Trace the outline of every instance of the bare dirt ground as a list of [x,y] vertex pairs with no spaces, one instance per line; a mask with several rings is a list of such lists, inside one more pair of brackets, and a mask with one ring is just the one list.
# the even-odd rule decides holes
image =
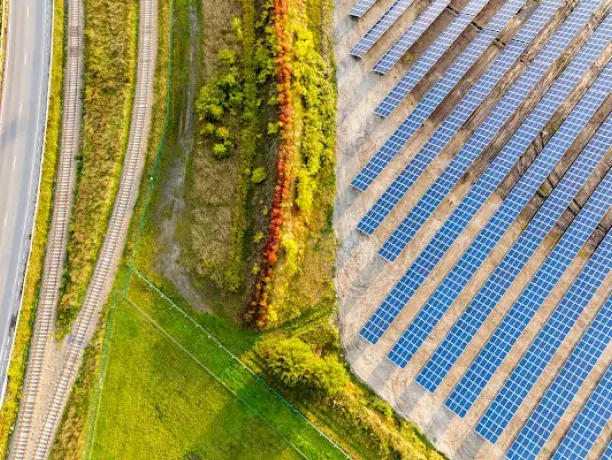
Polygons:
[[195,119],[194,103],[198,87],[198,72],[195,70],[199,67],[197,48],[199,42],[196,38],[200,32],[200,25],[194,5],[190,3],[189,10],[190,28],[189,32],[191,37],[188,66],[189,81],[186,90],[185,112],[181,114],[178,143],[180,151],[174,160],[167,175],[167,180],[163,182],[164,192],[159,195],[166,202],[161,204],[160,208],[165,210],[160,222],[158,239],[160,246],[166,252],[166,256],[158,259],[162,275],[170,280],[179,292],[190,304],[203,311],[213,312],[210,307],[206,305],[199,294],[193,287],[185,270],[179,262],[181,248],[175,236],[177,223],[185,208],[184,189],[189,155],[194,147]]
[[[524,71],[531,55],[542,47],[557,27],[551,23],[528,49],[524,62],[516,63],[460,132],[432,163],[377,231],[368,238],[356,230],[356,225],[399,172],[427,140],[471,84],[482,72],[533,9],[531,2],[500,35],[501,41],[493,45],[459,84],[459,92],[452,93],[365,193],[351,188],[351,181],[448,66],[501,4],[493,0],[456,43],[390,117],[384,120],[373,113],[376,106],[453,17],[448,8],[409,52],[387,76],[381,76],[369,70],[412,22],[427,3],[415,1],[397,23],[361,61],[350,56],[349,51],[391,4],[392,0],[379,0],[366,15],[357,20],[347,15],[355,0],[337,0],[334,24],[338,87],[337,195],[335,213],[335,226],[339,242],[337,280],[340,309],[341,339],[353,371],[404,416],[418,424],[439,449],[453,459],[492,459],[501,457],[556,373],[554,369],[570,354],[571,346],[563,347],[532,391],[502,439],[493,447],[471,430],[521,355],[510,355],[467,417],[461,419],[445,408],[443,403],[471,361],[528,282],[607,169],[603,167],[596,172],[553,231],[541,246],[481,329],[436,393],[430,394],[413,381],[422,367],[467,305],[543,202],[543,196],[537,195],[510,229],[418,352],[403,370],[385,357],[406,327],[527,168],[587,88],[591,78],[585,78],[555,115],[551,122],[475,218],[377,344],[373,346],[359,336],[360,330],[491,160],[532,109],[563,67],[554,68],[528,100],[511,119],[495,141],[469,171],[467,175],[443,202],[394,263],[388,263],[378,256],[377,251],[423,194],[517,76]],[[586,261],[611,223],[609,215],[558,284],[517,345],[518,349],[525,349]],[[569,150],[548,180],[548,188],[555,186],[581,149],[579,142]],[[609,287],[598,292],[588,311],[595,312],[605,299]],[[557,432],[543,451],[550,453],[561,437]],[[553,19],[557,22],[571,10],[572,2],[568,1],[566,8]],[[598,125],[596,120],[584,132],[591,135]],[[611,106],[609,100],[599,114],[606,116]],[[456,11],[465,3],[453,1],[450,6]],[[578,331],[567,337],[570,344],[578,339]],[[594,370],[594,380],[601,374]]]

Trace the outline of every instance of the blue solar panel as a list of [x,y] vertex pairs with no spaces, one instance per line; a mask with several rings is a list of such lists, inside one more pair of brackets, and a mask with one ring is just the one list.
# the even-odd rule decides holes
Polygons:
[[612,232],[607,235],[571,287],[565,295],[516,367],[476,426],[476,431],[491,443],[495,443],[501,435],[527,395],[537,380],[542,374],[559,347],[612,269]]
[[[439,59],[450,47],[473,20],[473,15],[460,14],[456,17],[427,50],[414,64],[411,68],[386,97],[381,105],[376,109],[376,113],[382,116],[387,116],[397,106],[422,78],[435,64]],[[471,0],[467,7],[471,5],[476,9],[480,10],[487,4],[487,0]],[[376,67],[372,70],[379,71]]]
[[507,456],[511,459],[529,460],[537,457],[545,443],[595,365],[612,338],[612,297],[609,297],[570,355],[521,430],[508,451]]
[[377,0],[359,0],[351,9],[349,15],[356,17],[360,17],[364,15],[374,4]]
[[561,53],[573,35],[588,19],[589,15],[598,3],[594,1],[581,3],[562,26],[562,31],[555,35],[558,39],[548,43],[543,51],[539,53],[534,63],[513,84],[486,119],[445,168],[443,172],[406,217],[383,246],[379,252],[381,256],[390,261],[395,260],[408,243],[442,201],[499,132],[546,72],[549,66]]
[[[570,64],[563,74],[559,77],[542,100],[470,191],[423,251],[367,324],[363,331],[367,333],[367,339],[375,343],[450,247],[455,240],[493,192],[526,148],[578,82],[590,64],[608,42],[609,19],[605,26],[600,27]],[[452,292],[465,284],[469,278],[452,272],[415,320],[415,324],[410,326],[392,351],[392,358],[400,365],[405,365],[437,322],[455,299],[449,297]],[[521,181],[516,187],[520,187]]]
[[[603,207],[600,215],[591,216],[589,221],[585,224],[576,219],[576,225],[571,226],[508,312],[448,398],[445,405],[458,415],[465,416],[499,366],[550,293],[597,224],[593,217],[603,216],[609,206],[604,203],[597,203]],[[553,200],[552,207],[563,205],[560,209],[548,208],[538,214],[521,236],[508,254],[508,258],[520,253],[532,253],[552,228],[567,204],[571,202],[574,193],[562,197],[558,194],[546,201]],[[521,261],[508,259],[508,263],[519,269],[525,264]],[[602,151],[602,156],[612,144],[608,144]],[[610,141],[609,130],[605,135]],[[499,265],[501,270],[506,260]],[[606,128],[612,128],[612,122]]]
[[[521,245],[515,244],[493,273],[454,326],[423,369],[417,380],[424,387],[433,392],[440,383],[493,309],[537,248],[533,242],[523,240]],[[567,148],[571,142],[569,138],[563,148]],[[537,227],[532,234],[537,234]],[[444,362],[435,361],[443,358]],[[581,113],[575,111],[572,115]]]
[[[383,100],[376,109],[375,113],[384,117],[388,116],[412,90],[417,84],[429,71],[440,58],[450,47],[473,20],[474,16],[480,12],[487,2],[480,0],[472,0],[461,13],[453,21],[427,50],[424,54],[404,76],[396,85],[393,89]],[[513,4],[506,5],[508,8],[517,6],[516,11],[524,4],[519,5]]]
[[[527,45],[520,42],[511,42],[493,62],[477,83],[464,97],[420,151],[415,156],[356,226],[363,233],[370,235],[376,230],[431,162],[446,145],[480,105],[489,93],[524,50]],[[567,37],[567,31],[560,30],[542,52],[542,57],[537,64],[541,67],[555,59],[550,49],[567,43],[571,37]]]
[[612,443],[608,445],[608,446],[604,452],[600,460],[612,460]]
[[586,459],[590,451],[597,440],[607,422],[612,418],[612,368],[609,367],[587,402],[563,439],[552,458],[554,460],[567,460]]
[[394,4],[387,11],[356,45],[351,49],[350,54],[356,57],[363,57],[379,39],[397,20],[406,10],[412,3],[412,0],[396,0]]
[[381,74],[386,74],[408,50],[414,44],[436,19],[442,12],[450,2],[450,0],[434,0],[406,31],[402,36],[381,59],[374,67],[373,70]]
[[[495,38],[498,33],[490,31],[481,31],[476,39],[470,44],[430,91],[425,96],[410,115],[399,126],[394,133],[354,179],[350,185],[361,191],[365,191],[392,159],[405,145],[412,136],[450,92],[456,84],[465,74],[489,46]],[[512,16],[506,7],[513,3],[522,3],[526,0],[510,0],[498,13],[508,17],[508,22]],[[515,4],[514,9],[520,9]]]

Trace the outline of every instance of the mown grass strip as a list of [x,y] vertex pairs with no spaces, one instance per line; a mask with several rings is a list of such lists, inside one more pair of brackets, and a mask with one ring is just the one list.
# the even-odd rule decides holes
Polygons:
[[53,38],[52,63],[45,144],[37,209],[34,224],[33,238],[23,293],[20,315],[8,373],[8,383],[3,403],[0,409],[0,458],[5,458],[8,451],[9,440],[18,414],[34,322],[37,308],[49,228],[52,214],[54,182],[57,161],[59,154],[61,138],[64,52],[64,1],[54,1]]
[[139,308],[175,339],[180,344],[192,353],[234,392],[239,395],[255,410],[276,427],[292,443],[309,458],[348,458],[344,452],[314,425],[231,352],[198,322],[181,309],[138,272],[134,271],[135,276],[130,283],[126,298],[133,302],[138,302]]
[[264,459],[269,458],[297,459],[304,457],[279,434],[279,430],[264,421],[251,410],[244,394],[234,394],[231,387],[208,371],[200,353],[194,353],[193,345],[188,346],[168,331],[142,307],[135,306],[119,295],[113,329],[107,336],[111,341],[108,363],[90,458],[96,459],[117,458],[199,458],[203,459],[242,458]]
[[241,402],[245,405],[245,409],[250,411],[267,426],[278,434],[303,458],[309,458],[291,440],[286,438],[269,420],[252,406],[247,399],[243,398],[240,394],[226,383],[205,364],[193,353],[184,346],[177,340],[141,308],[128,298],[124,298],[134,309],[140,313],[149,324],[158,330],[161,334],[190,358],[209,374],[212,378]]

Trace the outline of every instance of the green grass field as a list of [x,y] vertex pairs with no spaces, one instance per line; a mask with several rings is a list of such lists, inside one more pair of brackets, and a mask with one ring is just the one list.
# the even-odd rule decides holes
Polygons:
[[281,399],[262,381],[249,371],[203,329],[196,320],[187,316],[140,278],[133,276],[127,298],[119,296],[110,313],[106,339],[107,355],[103,387],[90,419],[93,427],[85,458],[98,459],[120,458],[125,459],[152,458],[193,459],[238,458],[344,458],[343,453]]

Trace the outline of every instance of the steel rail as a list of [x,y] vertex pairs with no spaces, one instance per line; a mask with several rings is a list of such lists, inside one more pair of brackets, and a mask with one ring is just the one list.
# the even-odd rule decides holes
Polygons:
[[123,251],[127,232],[138,192],[151,123],[152,101],[157,45],[157,0],[140,0],[140,11],[137,77],[128,145],[118,192],[114,205],[106,235],[84,300],[83,306],[69,337],[65,358],[58,382],[46,412],[46,416],[40,435],[36,440],[33,458],[42,460],[48,457],[68,398],[82,361],[83,355],[92,333],[100,311],[106,300]]
[[64,75],[64,95],[61,142],[54,193],[53,211],[47,246],[36,321],[30,351],[22,399],[15,433],[11,458],[25,458],[27,447],[30,441],[34,411],[39,397],[40,382],[45,360],[45,352],[48,341],[52,336],[63,271],[63,263],[65,258],[76,169],[75,159],[78,152],[81,123],[81,103],[83,56],[82,52],[83,36],[83,7],[82,0],[68,0],[68,33],[66,45],[67,54]]

